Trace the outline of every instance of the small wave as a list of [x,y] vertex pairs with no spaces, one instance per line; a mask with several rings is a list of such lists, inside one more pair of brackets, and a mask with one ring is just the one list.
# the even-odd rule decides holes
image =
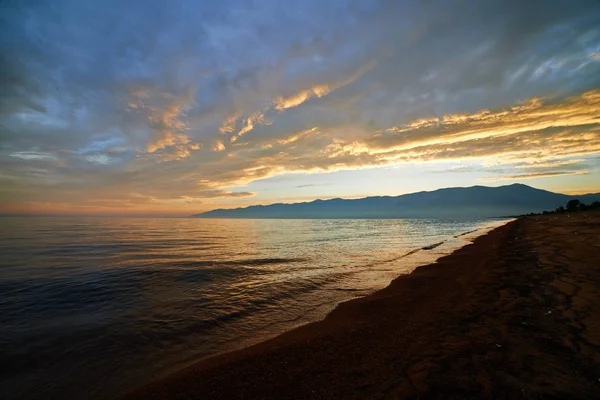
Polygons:
[[256,258],[254,259],[232,260],[222,261],[206,260],[170,262],[169,266],[177,268],[200,267],[210,267],[233,266],[257,266],[275,264],[296,263],[308,261],[304,258]]
[[441,241],[441,242],[436,243],[423,247],[422,246],[422,250],[431,250],[436,248],[445,243],[445,241]]
[[[409,256],[423,249],[418,248],[420,249],[415,249],[401,255],[400,256],[385,260],[375,263],[376,264],[387,263],[388,263],[400,260]],[[371,266],[375,264],[373,264],[369,264],[366,266]]]
[[476,229],[469,231],[458,234],[453,237],[456,238],[467,235],[471,233],[473,233],[479,230],[480,229]]

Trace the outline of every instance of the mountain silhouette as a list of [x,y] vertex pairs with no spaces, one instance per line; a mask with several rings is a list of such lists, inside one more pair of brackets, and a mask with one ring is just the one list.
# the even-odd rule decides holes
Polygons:
[[336,198],[328,200],[317,200],[310,202],[286,204],[281,203],[232,209],[218,209],[194,215],[191,217],[206,218],[280,218],[284,219],[311,218],[437,218],[451,219],[482,218],[510,216],[555,209],[566,204],[569,200],[576,199],[587,204],[600,200],[600,193],[574,196],[537,189],[523,184],[514,184],[498,187],[481,186],[449,188],[414,193],[397,196],[377,196],[358,199],[346,199]]

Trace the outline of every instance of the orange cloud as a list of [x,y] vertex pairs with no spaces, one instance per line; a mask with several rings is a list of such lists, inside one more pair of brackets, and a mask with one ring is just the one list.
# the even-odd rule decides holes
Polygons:
[[275,109],[279,111],[299,106],[313,97],[320,98],[325,96],[337,89],[348,85],[354,82],[377,64],[377,61],[371,61],[361,67],[345,79],[331,84],[323,84],[315,85],[307,89],[304,89],[299,91],[293,95],[286,97],[281,96],[276,98],[273,103]]
[[225,190],[213,189],[215,190],[205,190],[198,193],[197,196],[199,198],[234,198],[247,197],[251,197],[256,195],[256,193],[244,191],[242,192],[236,192]]
[[217,152],[225,150],[225,146],[222,140],[215,140],[213,144],[212,150]]
[[[569,98],[565,102],[554,104],[546,104],[540,99],[534,98],[522,105],[495,112],[484,110],[471,114],[459,115],[448,115],[441,118],[434,118],[415,121],[411,123],[388,129],[370,139],[369,153],[384,153],[392,151],[402,151],[424,146],[437,145],[446,145],[531,132],[541,131],[548,128],[559,127],[566,128],[598,124],[597,111],[600,107],[600,91],[591,91],[580,96]],[[597,134],[589,133],[589,139],[597,138]],[[536,144],[536,138],[531,138],[531,144]]]
[[318,127],[313,127],[313,128],[302,131],[287,137],[287,138],[282,139],[278,140],[278,143],[283,145],[295,142],[303,138],[313,134],[318,134]]
[[407,124],[377,132],[366,139],[349,142],[342,139],[335,139],[321,151],[329,158],[336,158],[361,155],[371,160],[386,163],[440,160],[457,158],[482,159],[502,155],[508,163],[528,162],[595,154],[600,151],[600,126],[597,119],[597,113],[600,108],[600,91],[592,91],[579,96],[571,97],[560,103],[546,103],[539,99],[533,99],[520,106],[495,112],[484,110],[475,113],[462,115],[449,115],[441,118],[421,119]]
[[192,142],[186,132],[188,128],[184,120],[191,103],[188,96],[177,98],[171,95],[158,92],[154,89],[135,88],[130,91],[133,99],[129,104],[129,108],[141,114],[146,118],[153,135],[147,144],[146,149],[147,153],[156,153],[160,151],[160,156],[163,161],[183,159],[189,157],[192,150],[198,150],[200,145]]
[[282,110],[290,108],[295,107],[303,103],[309,99],[315,96],[319,98],[324,96],[331,92],[331,90],[328,85],[324,84],[325,85],[318,85],[301,91],[291,96],[285,98],[281,97],[277,98],[274,102],[274,107],[278,110]]
[[251,115],[245,119],[245,126],[238,132],[238,136],[241,136],[247,133],[253,129],[254,129],[255,125],[259,124],[263,124],[265,122],[264,115],[263,113],[256,113]]
[[[246,143],[244,154],[256,154],[246,161],[249,166],[222,174],[210,181],[213,187],[243,186],[257,179],[262,179],[285,173],[309,173],[370,168],[408,163],[455,162],[466,160],[480,162],[483,166],[504,165],[517,169],[559,169],[565,166],[582,162],[584,156],[600,154],[600,124],[597,119],[600,102],[600,91],[592,91],[557,102],[546,99],[531,99],[521,104],[502,110],[483,110],[466,114],[452,114],[439,118],[421,119],[402,125],[374,132],[356,127],[313,128],[253,147],[252,141]],[[554,170],[520,175],[512,174],[508,179],[530,179],[548,177]],[[352,132],[350,141],[337,132]],[[303,146],[296,146],[295,142],[303,138]]]
[[219,129],[219,133],[223,134],[230,133],[234,132],[236,126],[236,122],[239,116],[239,115],[236,114],[229,117],[224,121]]

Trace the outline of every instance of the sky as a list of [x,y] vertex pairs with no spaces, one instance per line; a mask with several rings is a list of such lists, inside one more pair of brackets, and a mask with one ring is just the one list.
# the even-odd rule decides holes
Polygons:
[[445,187],[521,183],[561,193],[600,192],[600,3],[596,0],[367,1],[171,0],[102,0],[4,0],[0,2],[0,214],[185,215],[220,208],[343,197],[354,198],[375,195],[395,195]]

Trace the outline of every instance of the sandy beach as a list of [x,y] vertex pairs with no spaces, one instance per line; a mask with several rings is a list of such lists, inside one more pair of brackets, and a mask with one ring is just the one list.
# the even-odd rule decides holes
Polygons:
[[417,268],[413,273],[397,278],[388,287],[369,296],[341,304],[322,321],[304,326],[252,347],[207,359],[128,394],[126,399],[394,399],[417,398],[585,399],[600,398],[600,213],[578,213],[520,218],[485,235],[434,264]]

